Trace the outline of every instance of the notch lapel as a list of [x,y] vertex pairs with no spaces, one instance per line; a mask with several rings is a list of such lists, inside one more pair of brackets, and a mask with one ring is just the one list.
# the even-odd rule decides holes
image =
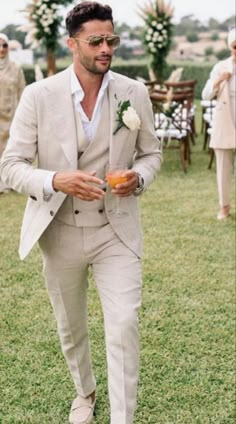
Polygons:
[[70,85],[70,74],[69,70],[66,70],[65,73],[60,76],[53,87],[50,87],[50,93],[49,91],[48,101],[50,112],[53,116],[54,127],[53,129],[55,136],[60,144],[66,158],[69,163],[71,168],[77,169],[77,163],[78,147],[76,125],[74,108],[73,103],[73,99],[71,94]]
[[131,84],[130,86],[124,85],[120,86],[119,81],[115,78],[109,85],[108,91],[110,110],[111,125],[110,126],[110,139],[109,162],[110,164],[114,164],[124,159],[127,146],[129,142],[128,138],[129,138],[131,131],[128,129],[123,127],[114,135],[113,133],[117,126],[117,113],[119,102],[123,102],[130,99],[131,106],[135,107],[134,106],[135,93]]

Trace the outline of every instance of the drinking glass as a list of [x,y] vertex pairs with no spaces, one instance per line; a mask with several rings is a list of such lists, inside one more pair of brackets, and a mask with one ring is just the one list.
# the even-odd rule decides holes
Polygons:
[[[108,165],[106,173],[106,178],[107,182],[111,189],[115,189],[116,185],[129,181],[126,175],[127,165],[122,163],[119,163],[113,166]],[[120,198],[118,195],[114,195],[116,196],[116,209],[111,212],[116,215],[120,215],[126,213],[120,209]]]

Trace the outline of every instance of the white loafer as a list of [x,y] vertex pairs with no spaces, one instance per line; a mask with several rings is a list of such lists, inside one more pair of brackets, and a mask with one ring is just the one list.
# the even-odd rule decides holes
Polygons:
[[88,424],[92,422],[93,420],[95,404],[96,400],[92,401],[92,397],[90,396],[86,398],[84,398],[79,395],[73,400],[72,404],[71,409],[69,417],[69,423],[72,424]]

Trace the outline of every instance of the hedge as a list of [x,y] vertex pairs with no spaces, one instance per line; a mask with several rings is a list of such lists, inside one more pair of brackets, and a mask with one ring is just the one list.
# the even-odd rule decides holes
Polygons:
[[[195,97],[200,100],[202,90],[208,78],[213,65],[208,63],[198,64],[182,62],[177,62],[168,65],[166,77],[167,79],[170,72],[178,67],[183,67],[182,80],[189,79],[196,79],[197,81],[195,93]],[[142,62],[138,63],[139,62],[126,61],[128,62],[114,64],[111,69],[116,72],[120,73],[134,79],[137,77],[140,77],[146,80],[150,79],[149,78],[148,71],[148,65]],[[24,71],[27,84],[29,84],[35,81],[34,72],[34,68],[29,66],[24,67]],[[57,66],[57,72],[63,70],[66,66]],[[41,70],[46,77],[46,68]]]

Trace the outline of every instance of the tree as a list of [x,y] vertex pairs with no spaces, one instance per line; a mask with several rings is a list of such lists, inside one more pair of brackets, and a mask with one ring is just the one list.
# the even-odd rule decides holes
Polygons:
[[209,31],[210,30],[215,30],[219,29],[220,23],[219,25],[219,21],[213,18],[210,18],[208,22]]
[[206,56],[210,56],[214,54],[214,50],[213,47],[206,47],[204,51],[205,55]]
[[24,43],[31,45],[31,48],[35,49],[39,47],[43,47],[46,49],[47,61],[47,74],[50,75],[55,73],[56,69],[56,59],[55,52],[58,45],[59,33],[61,22],[63,18],[60,15],[60,7],[71,3],[71,0],[30,0],[24,12],[25,12],[30,24],[20,27],[22,31],[27,31],[27,35]]
[[18,26],[11,24],[8,25],[0,31],[1,32],[2,32],[8,36],[9,40],[16,40],[21,43],[24,48],[24,42],[26,34],[26,31],[24,34],[23,32],[18,30]]
[[225,49],[222,49],[216,52],[215,55],[216,56],[218,60],[222,60],[227,59],[230,55],[229,49],[227,48],[223,48]]
[[174,34],[177,35],[185,35],[186,33],[195,32],[195,33],[198,32],[207,30],[206,26],[203,25],[199,20],[194,18],[194,15],[190,14],[192,15],[187,15],[181,18],[180,22],[174,26]]
[[219,38],[219,34],[217,32],[213,32],[215,33],[212,33],[210,38],[211,38],[212,41],[217,41]]
[[197,33],[191,32],[189,33],[187,33],[186,37],[187,41],[192,43],[195,42],[199,41],[199,38]]

